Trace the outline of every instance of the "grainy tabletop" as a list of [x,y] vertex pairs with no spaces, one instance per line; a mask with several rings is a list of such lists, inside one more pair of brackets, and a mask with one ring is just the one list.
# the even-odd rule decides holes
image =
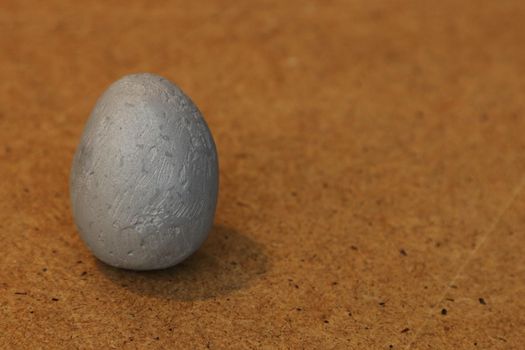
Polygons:
[[[2,0],[0,10],[0,348],[5,349],[202,349],[520,349],[525,342],[525,30],[525,3],[521,1],[109,1],[99,2]],[[160,272],[141,273],[117,270],[96,261],[79,238],[69,209],[68,178],[73,154],[94,102],[111,82],[126,74],[145,71],[160,74],[180,85],[203,111],[217,143],[220,161],[220,194],[214,229],[202,248],[180,266]]]

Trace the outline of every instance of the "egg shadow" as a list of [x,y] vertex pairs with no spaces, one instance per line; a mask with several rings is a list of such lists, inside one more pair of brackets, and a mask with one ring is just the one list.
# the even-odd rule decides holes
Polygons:
[[97,267],[107,279],[123,288],[127,289],[134,293],[162,298],[190,301],[201,300],[217,297],[245,287],[250,281],[266,273],[268,269],[268,259],[259,243],[233,229],[219,225],[213,227],[209,237],[200,249],[190,257],[174,267],[162,270],[138,272],[114,268],[97,260]]

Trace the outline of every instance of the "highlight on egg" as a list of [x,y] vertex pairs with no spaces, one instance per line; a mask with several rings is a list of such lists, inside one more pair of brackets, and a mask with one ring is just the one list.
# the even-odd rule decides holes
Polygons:
[[213,224],[218,192],[218,162],[215,144],[209,128],[197,107],[175,84],[157,75],[144,73],[128,75],[113,83],[98,100],[86,125],[74,157],[70,179],[70,193],[74,219],[81,237],[96,257],[114,267],[137,270],[146,270],[166,268],[179,263],[197,250],[208,236]]

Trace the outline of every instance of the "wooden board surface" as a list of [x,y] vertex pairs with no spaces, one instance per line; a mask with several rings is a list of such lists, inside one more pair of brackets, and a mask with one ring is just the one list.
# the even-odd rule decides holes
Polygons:
[[[0,4],[0,344],[1,349],[135,349],[521,349],[525,341],[525,98],[525,3],[521,1],[207,1],[142,1],[100,2],[3,0]],[[160,74],[179,84],[202,110],[217,141],[221,180],[216,226],[201,250],[178,267],[159,272],[139,273],[117,270],[97,262],[78,237],[70,212],[68,177],[75,148],[95,100],[111,82],[126,74],[146,71]]]

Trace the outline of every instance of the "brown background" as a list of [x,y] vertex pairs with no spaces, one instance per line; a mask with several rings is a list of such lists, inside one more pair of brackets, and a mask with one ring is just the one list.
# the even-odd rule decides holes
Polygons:
[[[207,1],[140,1],[102,2],[1,0],[0,13],[0,348],[22,349],[93,348],[328,349],[520,349],[525,342],[525,179],[525,3],[521,1]],[[78,237],[71,217],[67,183],[72,157],[85,122],[97,98],[111,82],[130,72],[153,71],[178,83],[204,112],[217,142],[221,168],[221,188],[215,229],[201,250],[179,267],[149,274],[114,270],[96,261]]]

